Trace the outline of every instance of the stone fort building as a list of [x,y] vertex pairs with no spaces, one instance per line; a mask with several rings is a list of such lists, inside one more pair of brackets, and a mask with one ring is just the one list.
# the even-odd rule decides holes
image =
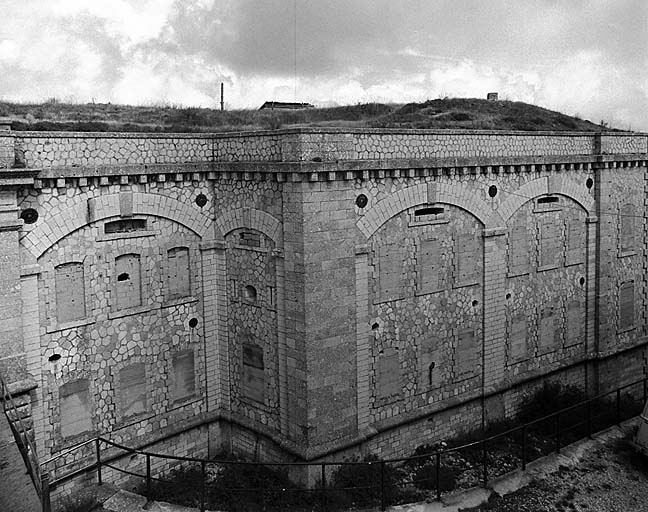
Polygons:
[[206,456],[224,448],[272,460],[339,460],[352,453],[373,452],[383,457],[406,456],[419,444],[438,441],[515,412],[524,394],[550,379],[594,393],[646,376],[648,331],[646,250],[647,135],[632,133],[588,133],[307,129],[214,135],[13,132],[5,124],[0,141],[0,370],[24,409],[41,461],[98,434],[129,446],[182,455]]

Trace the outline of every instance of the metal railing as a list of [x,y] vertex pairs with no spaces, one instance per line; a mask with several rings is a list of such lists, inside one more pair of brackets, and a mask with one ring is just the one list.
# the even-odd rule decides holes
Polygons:
[[3,410],[29,475],[40,499],[43,495],[41,484],[40,465],[38,461],[36,448],[23,421],[12,395],[1,374],[0,375],[0,391],[3,404]]
[[[487,486],[490,477],[495,476],[493,455],[497,453],[513,453],[517,445],[516,466],[505,471],[519,468],[524,470],[529,462],[548,453],[559,453],[563,446],[578,439],[591,436],[596,432],[637,415],[646,401],[647,383],[648,379],[644,378],[509,429],[481,439],[445,448],[438,447],[427,453],[411,457],[369,461],[269,463],[218,460],[168,455],[131,448],[100,437],[87,441],[41,463],[43,475],[48,475],[48,466],[75,451],[94,444],[93,455],[90,463],[71,472],[57,477],[43,489],[43,494],[81,474],[95,470],[98,484],[104,483],[107,470],[141,479],[143,483],[143,492],[149,500],[155,497],[161,485],[177,485],[186,498],[189,494],[191,503],[203,512],[214,497],[214,475],[226,468],[241,466],[252,472],[270,468],[277,468],[286,474],[298,467],[311,468],[318,477],[315,487],[283,485],[284,481],[266,486],[257,484],[222,487],[218,490],[222,499],[236,495],[246,496],[262,509],[279,504],[281,508],[328,510],[341,493],[362,497],[364,505],[376,506],[383,510],[390,504],[399,501],[393,497],[401,489],[424,483],[439,501],[445,490],[450,490],[444,482],[444,470],[464,454],[473,462],[469,464],[472,477],[469,483]],[[394,473],[405,467],[419,467],[427,463],[432,475],[417,481],[410,476],[395,482]],[[167,470],[182,466],[189,474],[187,481],[179,482],[161,478],[154,466],[164,465]],[[341,486],[339,482],[332,482],[331,475],[345,467],[356,475],[363,475],[358,485]],[[119,466],[119,461],[143,458],[142,470],[134,470]],[[295,493],[301,495],[308,505],[293,505]],[[495,446],[499,442],[505,445],[504,449]],[[354,505],[353,498],[348,498],[348,504]],[[630,393],[631,387],[638,393]]]

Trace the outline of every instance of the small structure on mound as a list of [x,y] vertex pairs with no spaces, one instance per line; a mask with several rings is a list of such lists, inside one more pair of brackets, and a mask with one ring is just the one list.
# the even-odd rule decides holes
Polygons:
[[258,110],[264,110],[268,109],[273,110],[296,110],[316,108],[312,104],[308,103],[287,102],[267,101]]

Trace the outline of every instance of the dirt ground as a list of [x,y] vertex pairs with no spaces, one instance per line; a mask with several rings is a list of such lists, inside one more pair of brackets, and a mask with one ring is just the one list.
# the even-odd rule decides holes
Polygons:
[[534,481],[529,485],[503,497],[493,494],[488,503],[474,508],[462,509],[462,512],[490,511],[495,512],[550,512],[554,511],[569,512],[640,512],[648,511],[648,458],[635,452],[629,445],[630,433],[621,439],[610,439],[606,443],[597,445],[581,459],[580,464],[572,468],[560,467],[558,471],[540,480]]

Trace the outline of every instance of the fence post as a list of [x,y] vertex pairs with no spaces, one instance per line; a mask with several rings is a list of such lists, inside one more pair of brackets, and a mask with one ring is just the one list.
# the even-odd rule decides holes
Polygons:
[[436,483],[437,497],[437,501],[441,500],[440,478],[441,458],[441,454],[442,453],[437,450],[436,455]]
[[[322,489],[321,493],[322,511],[326,511],[326,480],[325,463],[321,463],[321,485]],[[373,494],[373,489],[372,492]]]
[[49,472],[44,472],[41,476],[41,498],[42,512],[51,512],[50,495],[49,476]]
[[522,445],[522,470],[526,470],[527,450],[527,426],[526,423],[523,427],[522,436],[523,434]]
[[206,465],[205,460],[201,461],[201,501],[200,512],[205,512],[205,494],[206,488],[205,484],[206,472]]
[[151,489],[151,471],[150,454],[146,453],[146,484],[147,494],[146,496],[148,501],[151,501],[152,490]]
[[97,472],[98,485],[102,485],[102,472],[100,445],[100,438],[97,437],[95,441],[96,452],[96,456]]
[[487,485],[488,474],[487,465],[487,454],[486,441],[485,439],[482,443],[482,448],[483,454],[482,452],[483,460],[483,482],[485,488]]
[[616,422],[617,426],[620,426],[621,421],[620,416],[620,400],[621,390],[619,387],[616,391]]
[[381,469],[380,473],[381,491],[381,511],[385,511],[386,509],[385,499],[384,484],[385,463],[384,459],[381,463],[380,467]]

